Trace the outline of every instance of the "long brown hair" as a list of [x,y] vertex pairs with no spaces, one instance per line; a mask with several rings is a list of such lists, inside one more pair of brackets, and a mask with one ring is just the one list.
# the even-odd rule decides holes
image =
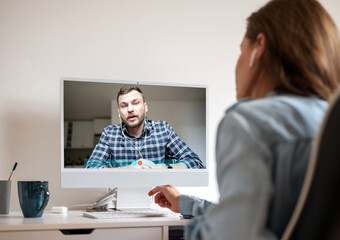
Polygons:
[[323,99],[329,99],[334,91],[338,89],[340,82],[340,38],[338,30],[332,19],[320,3],[315,0],[272,0],[248,18],[247,31],[245,36],[248,38],[251,44],[255,42],[258,34],[261,33],[265,35],[265,49],[262,57],[258,64],[253,82],[263,73],[273,81],[277,91],[293,93],[299,95],[306,96],[314,94]]

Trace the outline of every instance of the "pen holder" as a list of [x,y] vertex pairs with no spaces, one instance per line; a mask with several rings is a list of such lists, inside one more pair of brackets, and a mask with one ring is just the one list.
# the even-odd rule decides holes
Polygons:
[[10,204],[11,186],[11,181],[5,180],[0,180],[0,214],[8,214],[9,212]]

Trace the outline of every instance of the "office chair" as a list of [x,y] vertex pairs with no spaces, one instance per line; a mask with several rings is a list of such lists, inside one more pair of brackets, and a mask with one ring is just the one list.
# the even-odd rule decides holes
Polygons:
[[327,239],[331,240],[340,239],[340,94],[338,93],[331,103],[327,111],[315,140],[302,189],[295,209],[283,235],[282,240],[294,239],[305,240]]

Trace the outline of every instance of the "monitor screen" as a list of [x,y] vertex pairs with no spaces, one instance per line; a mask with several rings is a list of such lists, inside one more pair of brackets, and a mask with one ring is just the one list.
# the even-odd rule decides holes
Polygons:
[[[178,186],[208,186],[208,180],[208,132],[207,128],[208,124],[207,112],[208,86],[125,81],[63,78],[61,82],[61,177],[62,187],[76,188],[121,187],[149,187],[161,184],[174,184]],[[118,107],[117,94],[123,86],[136,86],[143,92],[146,109],[144,118],[140,117],[145,124],[141,138],[134,136],[131,132],[134,127],[129,125],[128,119],[120,115],[123,108]]]

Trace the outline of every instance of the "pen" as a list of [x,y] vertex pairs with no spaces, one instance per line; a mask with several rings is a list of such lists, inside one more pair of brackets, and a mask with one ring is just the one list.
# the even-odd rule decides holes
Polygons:
[[15,162],[14,166],[10,175],[8,181],[10,181],[13,174],[17,166],[17,162]]

